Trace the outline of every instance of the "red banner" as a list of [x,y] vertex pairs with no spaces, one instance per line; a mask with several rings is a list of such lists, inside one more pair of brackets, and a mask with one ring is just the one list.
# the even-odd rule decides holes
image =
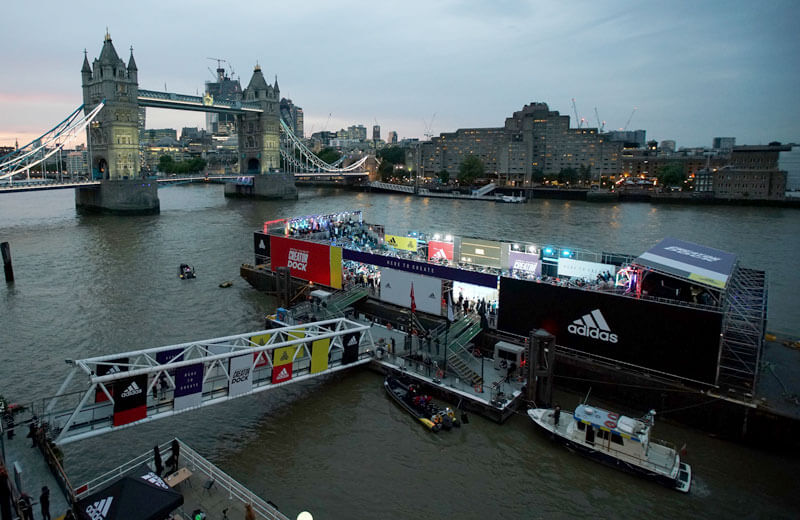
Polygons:
[[436,241],[428,241],[428,260],[440,260],[444,259],[453,261],[453,243]]
[[324,285],[331,286],[330,267],[330,248],[329,244],[324,244],[271,235],[270,240],[271,270],[275,271],[280,267],[288,266],[292,276]]
[[273,369],[272,380],[272,384],[276,384],[290,380],[292,377],[292,370],[293,366],[292,363],[282,365],[274,366]]

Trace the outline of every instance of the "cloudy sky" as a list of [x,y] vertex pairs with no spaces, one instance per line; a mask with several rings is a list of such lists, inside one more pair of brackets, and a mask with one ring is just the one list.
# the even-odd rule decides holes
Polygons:
[[[531,101],[544,101],[553,109],[572,116],[571,98],[575,98],[579,115],[596,127],[595,107],[609,130],[623,127],[636,106],[629,129],[646,129],[648,138],[677,140],[678,146],[710,145],[713,136],[735,136],[739,144],[800,141],[800,2],[790,1],[553,1],[473,0],[378,2],[331,1],[265,2],[259,1],[123,2],[46,1],[10,3],[4,7],[0,51],[0,146],[33,138],[53,126],[81,103],[80,71],[85,47],[91,60],[99,54],[107,25],[118,53],[126,60],[133,45],[141,88],[192,94],[202,90],[216,63],[207,57],[225,58],[245,86],[257,61],[270,81],[277,73],[282,95],[305,109],[305,131],[334,130],[353,124],[381,124],[383,138],[393,129],[402,137],[422,137],[429,123],[433,134],[468,127],[502,126],[505,117]],[[202,114],[148,109],[147,128],[203,126]]]

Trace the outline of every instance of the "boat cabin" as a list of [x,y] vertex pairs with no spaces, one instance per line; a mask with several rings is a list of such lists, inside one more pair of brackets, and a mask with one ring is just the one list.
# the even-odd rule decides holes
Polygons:
[[603,445],[620,449],[627,444],[633,443],[641,443],[641,447],[637,449],[646,448],[650,429],[652,422],[648,423],[643,420],[632,418],[598,408],[580,404],[576,409],[574,415],[578,431],[585,433],[584,441],[588,444],[594,445],[596,442]]

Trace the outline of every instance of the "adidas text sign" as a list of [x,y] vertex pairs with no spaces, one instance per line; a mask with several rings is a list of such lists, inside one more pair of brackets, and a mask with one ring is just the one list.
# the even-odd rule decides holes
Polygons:
[[97,501],[90,505],[86,509],[86,514],[94,520],[105,520],[111,505],[114,496],[110,496],[106,498],[98,501]]
[[618,343],[618,338],[617,334],[612,333],[608,324],[599,309],[595,309],[590,313],[585,315],[580,318],[573,321],[567,328],[569,333],[602,341],[614,344]]
[[122,398],[130,397],[142,393],[142,390],[135,381],[131,383],[121,395]]

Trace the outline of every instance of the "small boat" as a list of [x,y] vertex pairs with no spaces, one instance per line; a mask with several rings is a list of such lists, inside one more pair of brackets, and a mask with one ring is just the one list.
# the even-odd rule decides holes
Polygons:
[[642,418],[637,419],[582,404],[575,409],[575,414],[554,409],[542,408],[528,410],[529,417],[540,427],[553,435],[554,439],[584,454],[609,465],[650,478],[686,494],[690,491],[692,476],[691,466],[681,461],[679,451],[671,443],[650,438],[650,433],[654,423],[655,411],[652,410]]
[[178,271],[179,278],[186,279],[195,278],[195,271],[193,267],[186,264],[180,264]]
[[405,384],[395,377],[387,376],[384,382],[384,387],[389,395],[402,407],[431,431],[436,432],[443,428],[450,429],[453,425],[452,418],[446,414],[442,414],[430,404],[430,396],[426,396],[418,393],[414,384]]

